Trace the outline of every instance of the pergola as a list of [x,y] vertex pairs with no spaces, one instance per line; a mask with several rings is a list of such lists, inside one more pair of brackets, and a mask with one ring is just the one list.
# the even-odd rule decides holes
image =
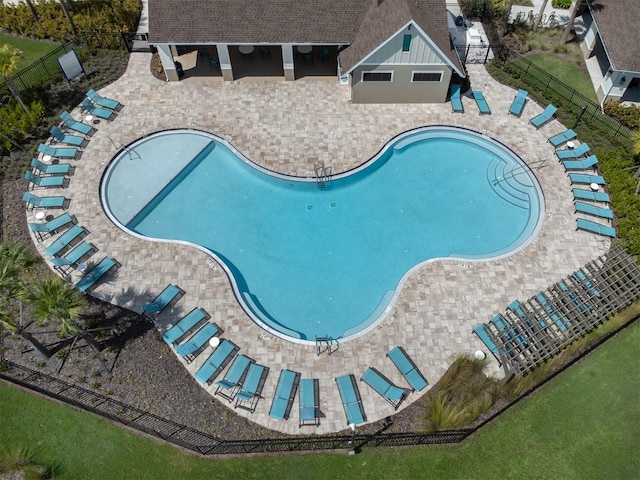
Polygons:
[[619,247],[614,247],[611,251],[588,264],[568,277],[524,302],[513,302],[503,314],[498,314],[489,323],[481,325],[495,346],[499,358],[508,379],[513,375],[523,375],[557,354],[570,343],[594,329],[610,316],[633,303],[640,295],[640,268],[633,258],[627,254]]

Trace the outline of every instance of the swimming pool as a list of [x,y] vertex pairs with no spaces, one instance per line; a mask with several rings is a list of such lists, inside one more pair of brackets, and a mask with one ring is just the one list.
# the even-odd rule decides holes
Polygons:
[[525,163],[501,144],[475,132],[453,127],[426,127],[401,134],[386,145],[374,158],[352,171],[331,178],[322,189],[315,178],[296,178],[272,173],[252,163],[225,141],[204,131],[182,130],[159,132],[132,143],[115,156],[104,175],[101,190],[102,203],[112,220],[131,233],[148,239],[187,242],[208,251],[224,265],[237,298],[249,315],[267,330],[295,341],[314,341],[316,335],[344,339],[362,334],[384,317],[406,277],[417,265],[443,257],[473,260],[495,258],[513,253],[529,240],[542,222],[543,199],[537,180]]

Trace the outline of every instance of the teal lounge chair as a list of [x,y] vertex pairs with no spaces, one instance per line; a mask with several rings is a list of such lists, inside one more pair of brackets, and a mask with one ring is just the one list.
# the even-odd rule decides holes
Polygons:
[[452,112],[458,112],[463,113],[464,109],[463,105],[461,101],[461,91],[460,93],[461,86],[457,84],[452,84],[450,88],[450,98],[452,106]]
[[[524,310],[522,304],[516,299],[506,308],[513,312],[521,319],[527,324],[531,329],[533,326],[530,320],[530,315],[527,315]],[[544,321],[538,320],[541,328],[546,328],[546,325]]]
[[63,111],[59,116],[62,120],[62,125],[67,128],[76,132],[81,133],[85,135],[90,135],[94,129],[89,125],[76,121],[67,111]]
[[491,338],[488,332],[486,325],[480,324],[472,330],[480,339],[489,350],[495,357],[499,361],[501,361],[499,351],[497,347]]
[[582,271],[578,269],[572,276],[576,281],[585,285],[597,298],[602,296],[598,289],[593,285]]
[[62,228],[70,223],[75,223],[75,221],[69,213],[65,213],[45,223],[29,223],[28,225],[31,231],[37,234],[37,235],[41,240],[44,233],[51,234]]
[[52,135],[58,142],[79,147],[83,144],[86,139],[83,137],[72,135],[66,135],[58,126],[54,126],[49,130]]
[[183,290],[173,284],[169,284],[151,303],[142,306],[141,310],[143,315],[150,319],[153,314],[156,318],[175,298],[184,294]]
[[412,360],[402,347],[396,346],[386,354],[400,371],[414,391],[420,391],[426,387],[428,383]]
[[589,175],[574,173],[569,173],[569,177],[572,183],[581,184],[588,184],[605,185],[604,177],[596,175]]
[[110,120],[114,114],[113,111],[98,107],[91,103],[91,102],[88,98],[82,99],[81,105],[82,109],[89,114],[93,115],[93,116],[107,120]]
[[71,165],[66,163],[60,164],[46,164],[42,162],[35,158],[33,158],[31,162],[31,166],[37,171],[42,174],[49,175],[64,175],[69,173]]
[[573,139],[577,137],[577,133],[570,129],[569,129],[556,135],[549,138],[548,141],[556,148],[562,144]]
[[590,149],[587,143],[582,143],[577,147],[573,149],[556,150],[556,155],[560,160],[575,159],[588,154]]
[[192,311],[182,318],[174,325],[165,332],[162,337],[167,344],[171,345],[179,341],[179,339],[185,335],[202,321],[209,318],[207,312],[197,306]]
[[343,405],[347,420],[347,424],[352,425],[356,425],[364,423],[366,421],[366,417],[362,403],[359,390],[354,377],[352,374],[348,374],[335,378]]
[[42,177],[37,175],[30,171],[26,171],[25,174],[25,179],[29,181],[33,185],[37,187],[44,188],[49,188],[64,187],[65,185],[66,177],[62,176],[52,176]]
[[51,157],[64,158],[74,158],[77,156],[78,150],[77,148],[55,148],[51,146],[44,144],[40,144],[37,151],[46,155],[50,155]]
[[[492,318],[491,322],[500,332],[504,334],[507,340],[513,340],[517,341],[519,345],[525,348],[528,346],[528,343],[520,333],[516,331],[510,323],[506,319],[506,318],[499,314],[497,314]],[[520,304],[516,301],[518,303],[512,303],[511,307],[519,306]],[[522,312],[523,317],[520,318],[526,318]]]
[[567,325],[570,325],[569,321],[562,315],[562,319],[549,304],[546,298],[540,291],[535,297],[537,301],[545,310],[561,332],[563,332],[567,329]]
[[407,394],[407,390],[396,386],[377,370],[375,368],[369,367],[362,376],[361,379],[363,381],[387,401],[397,410],[400,404]]
[[84,227],[77,224],[75,224],[58,238],[44,250],[45,254],[51,257],[56,256],[62,251],[68,247],[69,247],[72,242],[82,235],[87,233]]
[[528,91],[520,89],[515,96],[513,101],[509,110],[509,114],[511,114],[519,117],[522,113],[527,99]]
[[215,380],[215,379],[231,360],[239,349],[235,344],[223,338],[220,343],[204,363],[194,375],[195,379],[202,384],[209,384]]
[[300,373],[287,369],[283,369],[280,374],[270,411],[269,416],[277,420],[285,420],[289,418],[295,396],[297,391],[300,378]]
[[89,289],[93,287],[99,280],[113,268],[117,266],[117,262],[109,257],[105,257],[87,273],[76,283],[76,287],[81,293],[85,293]]
[[482,92],[478,90],[473,90],[472,93],[480,112],[480,114],[491,114],[491,111],[485,98],[484,97]]
[[317,379],[305,378],[300,381],[299,412],[299,427],[307,425],[313,425],[317,426],[320,424],[318,414],[319,408],[319,392],[318,381]]
[[[83,241],[71,250],[61,258],[71,263],[69,265],[75,265],[79,263],[81,259],[91,252],[95,251],[95,247],[91,244]],[[52,262],[57,259],[53,258]]]
[[571,191],[573,191],[574,199],[580,200],[597,201],[597,202],[610,203],[610,198],[608,194],[604,192],[596,192],[575,188]]
[[569,298],[572,302],[577,308],[579,312],[592,311],[592,307],[588,304],[584,303],[581,298],[574,296],[574,291],[570,289],[563,281],[556,283],[557,286],[556,291],[560,290],[559,291],[561,296],[564,297]]
[[89,89],[86,95],[86,97],[90,99],[95,105],[109,109],[116,110],[120,108],[121,104],[117,101],[104,97],[100,95],[93,89]]
[[23,195],[22,200],[27,203],[33,208],[64,208],[67,199],[63,196],[45,197],[39,197],[29,192],[25,192]]
[[594,222],[582,219],[577,219],[577,228],[613,238],[617,237],[616,236],[615,228],[604,225]]
[[537,129],[543,125],[552,119],[557,110],[557,108],[550,103],[544,110],[543,112],[536,116],[531,119],[529,123],[533,124]]
[[250,366],[245,379],[235,397],[236,401],[234,408],[241,408],[253,413],[261,396],[262,389],[267,376],[268,376],[269,368],[253,362]]
[[581,161],[571,160],[566,160],[562,161],[564,167],[566,171],[573,170],[584,170],[588,169],[593,168],[598,164],[598,160],[596,155],[592,155]]
[[575,206],[576,212],[578,212],[587,214],[602,218],[609,219],[613,219],[613,211],[609,209],[605,208],[601,208],[593,205],[582,202],[576,201]]
[[189,362],[193,360],[197,354],[207,343],[215,335],[219,332],[219,328],[213,324],[208,322],[203,326],[197,332],[186,341],[176,347],[176,353]]
[[217,387],[214,395],[219,395],[225,398],[230,402],[233,400],[237,391],[241,386],[244,377],[252,361],[250,358],[244,355],[238,355],[233,362],[222,380],[216,382]]

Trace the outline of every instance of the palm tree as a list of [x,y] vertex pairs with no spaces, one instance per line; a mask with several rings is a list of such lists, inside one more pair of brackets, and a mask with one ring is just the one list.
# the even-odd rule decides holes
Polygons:
[[47,361],[51,356],[51,352],[33,337],[26,329],[30,325],[24,323],[23,314],[23,307],[30,299],[29,290],[27,286],[29,275],[32,268],[39,263],[42,259],[31,251],[26,245],[15,243],[0,243],[0,324],[9,331],[19,336],[31,344],[34,349]]
[[561,43],[566,43],[568,39],[570,33],[573,28],[575,19],[578,11],[580,7],[584,0],[575,0],[572,5],[570,9],[570,15],[566,26],[561,39]]
[[538,28],[540,24],[546,7],[548,2],[548,0],[543,0],[543,2],[535,22],[533,26],[533,30],[536,31]]
[[33,17],[36,22],[38,21],[38,17],[37,12],[31,0],[25,0],[25,2],[30,10]]
[[61,7],[66,18],[70,25],[72,32],[74,36],[77,36],[77,31],[76,27],[68,10],[65,0],[59,0]]
[[[58,334],[65,342],[72,339],[69,350],[73,349],[78,339],[82,339],[91,347],[107,373],[110,373],[101,354],[101,347],[89,331],[78,322],[86,303],[85,299],[72,285],[67,283],[57,276],[50,276],[33,285],[31,299],[32,310],[31,314],[39,326],[44,326],[59,320]],[[63,368],[63,361],[59,368]]]
[[8,88],[14,97],[28,114],[30,113],[23,101],[18,90],[10,77],[16,72],[22,55],[22,52],[8,44],[5,44],[0,47],[0,73],[4,78]]
[[49,324],[54,321],[60,321],[59,334],[62,337],[77,337],[82,331],[76,322],[80,317],[85,303],[84,299],[73,286],[65,282],[60,277],[49,276],[32,286],[32,294],[31,298],[32,310],[31,315],[35,319],[38,326],[44,326]]

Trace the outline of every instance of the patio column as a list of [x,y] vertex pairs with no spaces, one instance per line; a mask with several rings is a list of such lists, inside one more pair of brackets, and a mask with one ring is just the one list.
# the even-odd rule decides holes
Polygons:
[[293,51],[293,44],[282,44],[281,48],[282,52],[284,76],[286,81],[291,81],[295,80],[294,60]]
[[179,81],[179,76],[174,62],[170,44],[156,44],[159,55],[165,74],[167,81]]
[[233,81],[234,79],[228,46],[227,44],[218,44],[216,45],[220,67],[224,82],[225,81]]

